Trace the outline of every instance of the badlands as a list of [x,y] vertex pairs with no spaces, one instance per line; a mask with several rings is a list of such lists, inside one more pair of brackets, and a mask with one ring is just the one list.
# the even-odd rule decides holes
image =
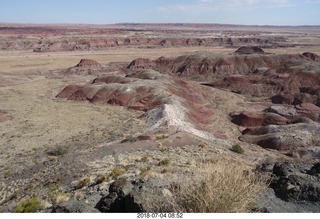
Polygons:
[[122,23],[111,25],[38,25],[0,24],[0,200],[0,212],[223,212],[320,212],[320,30],[318,26],[285,27],[206,24],[139,24]]

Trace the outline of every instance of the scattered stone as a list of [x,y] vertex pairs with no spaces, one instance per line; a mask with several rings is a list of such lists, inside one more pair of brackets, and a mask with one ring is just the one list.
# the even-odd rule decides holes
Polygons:
[[76,199],[71,199],[67,201],[53,207],[52,209],[52,213],[99,213],[99,211],[91,206],[81,201],[75,200]]

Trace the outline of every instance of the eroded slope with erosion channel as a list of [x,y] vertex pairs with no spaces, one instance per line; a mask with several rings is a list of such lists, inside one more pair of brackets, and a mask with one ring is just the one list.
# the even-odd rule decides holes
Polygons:
[[[256,203],[256,210],[270,212],[320,212],[319,157],[319,126],[320,101],[319,96],[319,77],[320,69],[319,56],[313,53],[278,55],[268,54],[258,47],[242,47],[233,54],[222,57],[211,54],[198,54],[173,58],[161,57],[155,60],[140,58],[128,63],[111,63],[104,65],[91,60],[81,60],[79,64],[72,68],[49,72],[46,77],[75,78],[87,75],[94,79],[89,83],[71,84],[57,92],[57,101],[73,101],[99,105],[116,105],[141,114],[136,119],[140,119],[145,126],[125,138],[77,149],[70,153],[52,154],[51,160],[38,164],[22,173],[7,178],[1,191],[5,191],[2,201],[4,211],[13,211],[17,205],[15,201],[35,195],[47,201],[43,212],[104,212],[143,211],[151,209],[145,195],[158,191],[157,196],[171,197],[176,190],[180,178],[193,177],[199,169],[199,162],[218,164],[217,159],[228,161],[223,166],[233,163],[241,162],[249,164],[251,173],[253,169],[260,174],[271,184]],[[246,150],[235,153],[234,145],[240,145]],[[26,192],[17,192],[17,186]],[[39,188],[36,192],[33,187]]]

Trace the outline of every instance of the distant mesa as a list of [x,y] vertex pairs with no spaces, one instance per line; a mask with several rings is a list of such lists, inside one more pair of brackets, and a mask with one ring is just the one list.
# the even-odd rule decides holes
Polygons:
[[94,60],[88,59],[81,59],[80,62],[74,67],[100,67],[101,65],[101,64]]
[[263,54],[264,52],[264,50],[259,47],[255,46],[242,46],[244,47],[240,47],[237,51],[236,49],[235,53],[240,54]]

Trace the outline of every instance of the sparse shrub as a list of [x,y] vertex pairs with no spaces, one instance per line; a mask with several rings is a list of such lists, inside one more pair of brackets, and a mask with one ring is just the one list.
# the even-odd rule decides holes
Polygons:
[[160,140],[168,138],[170,136],[167,134],[161,134],[163,135],[158,135],[156,136],[156,140]]
[[135,162],[141,162],[145,163],[149,162],[149,158],[146,156],[145,156],[140,159],[136,159]]
[[32,198],[24,200],[16,207],[16,212],[19,213],[29,213],[36,212],[43,209],[44,207],[44,206],[37,196],[33,196]]
[[141,175],[145,173],[150,170],[151,170],[151,167],[149,166],[145,167],[141,167],[139,168],[140,172],[140,176]]
[[234,144],[236,145],[233,145],[231,149],[232,151],[237,153],[242,154],[244,153],[244,149],[238,144]]
[[148,162],[149,160],[149,158],[145,156],[141,158],[140,161],[144,163]]
[[157,199],[153,202],[148,203],[145,210],[148,212],[180,212],[203,213],[211,213],[218,212],[223,213],[250,212],[252,208],[252,204],[256,198],[260,196],[263,191],[267,188],[267,183],[263,182],[261,177],[259,177],[244,164],[226,159],[220,159],[215,162],[202,164],[192,171],[188,181],[184,180],[175,183],[170,190],[168,194],[162,194],[158,191],[154,191],[158,194],[143,194],[146,200]]
[[123,167],[125,171],[127,171],[133,166],[131,165],[124,165]]
[[100,184],[105,181],[107,177],[106,176],[98,175],[95,179],[95,184]]
[[54,200],[53,199],[54,204],[58,205],[69,200],[70,196],[69,194],[65,193],[59,193],[55,195]]
[[47,152],[48,155],[53,156],[61,156],[67,153],[68,153],[68,148],[64,146],[55,146],[57,147],[53,148]]
[[120,176],[124,174],[124,172],[121,167],[114,167],[110,175],[115,179],[116,179]]
[[5,170],[3,175],[6,180],[10,175],[10,170]]
[[124,139],[119,143],[132,142],[136,142],[137,140],[138,139],[132,136],[128,136],[128,137]]
[[201,149],[205,148],[206,145],[203,143],[202,143],[198,145],[200,149],[201,147]]
[[74,188],[76,189],[80,189],[88,185],[89,185],[90,181],[90,178],[86,177],[87,178],[84,178],[80,180],[75,184]]
[[168,170],[166,169],[162,169],[160,173],[163,174],[168,172]]
[[159,166],[168,166],[169,164],[169,159],[164,159],[159,162]]

